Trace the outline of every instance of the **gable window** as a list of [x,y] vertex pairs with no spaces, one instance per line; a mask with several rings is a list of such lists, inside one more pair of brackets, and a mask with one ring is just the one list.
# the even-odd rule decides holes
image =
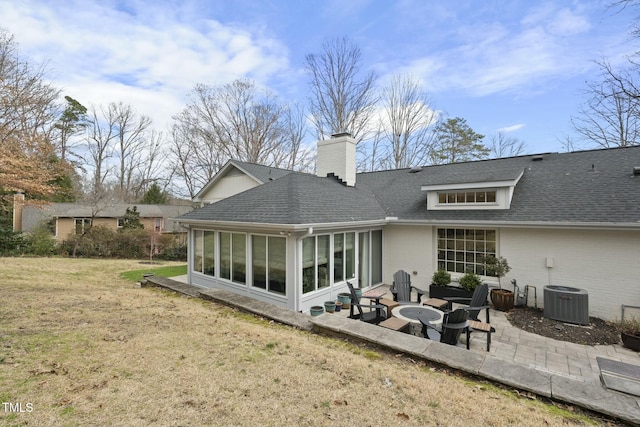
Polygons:
[[220,277],[241,284],[246,284],[246,235],[241,233],[219,232]]
[[438,192],[438,204],[475,204],[496,203],[496,190],[483,190],[481,191],[467,191],[445,192]]
[[75,218],[75,226],[74,230],[76,235],[81,235],[88,231],[91,226],[92,222],[91,218]]
[[253,286],[264,289],[277,294],[286,295],[286,238],[281,237],[252,235],[252,268]]
[[442,269],[454,273],[461,273],[472,272],[479,275],[485,275],[483,260],[487,255],[496,255],[496,230],[486,229],[469,229],[441,228],[437,230],[437,263],[438,269]]
[[215,276],[215,231],[199,230],[194,230],[194,250],[193,271],[201,273],[211,276]]

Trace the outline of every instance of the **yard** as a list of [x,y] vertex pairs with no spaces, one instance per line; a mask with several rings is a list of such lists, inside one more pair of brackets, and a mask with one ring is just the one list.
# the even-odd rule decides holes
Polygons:
[[587,416],[576,409],[541,401],[533,397],[469,379],[440,368],[371,348],[290,328],[202,300],[182,297],[164,290],[143,288],[119,275],[125,271],[145,269],[138,261],[43,258],[0,258],[1,291],[0,318],[0,425],[118,425],[135,426],[158,425],[311,425],[385,425],[613,425],[603,420]]

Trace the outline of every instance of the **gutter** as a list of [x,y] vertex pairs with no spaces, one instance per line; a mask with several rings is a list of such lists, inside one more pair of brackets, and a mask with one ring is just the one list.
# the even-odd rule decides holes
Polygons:
[[182,220],[174,218],[169,218],[181,225],[204,226],[208,228],[222,227],[243,230],[266,230],[300,232],[305,231],[310,228],[316,231],[363,228],[393,224],[397,225],[418,226],[482,226],[500,228],[581,229],[625,230],[634,229],[640,230],[640,220],[634,223],[578,222],[553,222],[531,221],[508,222],[500,221],[450,220],[419,220],[399,219],[395,217],[387,217],[383,219],[374,220],[333,222],[328,223],[294,224],[280,224],[249,222],[201,220]]

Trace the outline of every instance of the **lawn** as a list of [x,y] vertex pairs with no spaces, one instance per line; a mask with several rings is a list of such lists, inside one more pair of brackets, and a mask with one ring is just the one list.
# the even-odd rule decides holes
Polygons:
[[[249,315],[231,308],[153,288],[140,288],[138,284],[121,276],[123,272],[149,270],[137,261],[45,258],[0,258],[2,298],[0,309],[0,425],[74,426],[95,425],[152,426],[161,425],[320,426],[473,425],[606,425],[601,419],[590,418],[574,408],[566,408],[470,379],[444,369],[395,354],[299,330]],[[166,263],[159,267],[180,267],[180,263]]]

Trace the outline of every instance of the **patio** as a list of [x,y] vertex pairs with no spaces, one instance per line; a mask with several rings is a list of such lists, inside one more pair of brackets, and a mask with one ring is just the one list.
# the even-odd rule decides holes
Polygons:
[[[600,385],[600,369],[597,358],[604,357],[616,361],[640,365],[640,354],[625,348],[621,344],[613,345],[588,346],[555,340],[527,332],[512,326],[506,317],[504,312],[490,309],[491,324],[496,330],[492,335],[492,340],[489,354],[500,360],[512,362],[539,371],[574,379],[582,382]],[[472,333],[470,343],[470,351],[483,353],[487,354],[486,347],[487,334],[479,333]],[[339,312],[324,314],[328,316],[339,316],[347,318],[350,310],[343,310]],[[391,298],[391,293],[387,285],[375,288],[386,292],[383,298]],[[457,346],[466,350],[466,338],[463,333]],[[369,300],[363,297],[363,303]],[[414,291],[413,300],[417,298]]]

